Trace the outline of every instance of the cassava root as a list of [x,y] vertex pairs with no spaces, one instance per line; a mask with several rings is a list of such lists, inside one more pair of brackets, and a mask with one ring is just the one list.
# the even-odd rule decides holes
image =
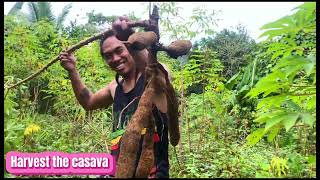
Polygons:
[[127,42],[128,42],[133,49],[137,50],[141,50],[146,48],[156,43],[157,39],[157,35],[152,31],[148,31],[146,32],[139,32],[135,33],[130,36],[129,37]]

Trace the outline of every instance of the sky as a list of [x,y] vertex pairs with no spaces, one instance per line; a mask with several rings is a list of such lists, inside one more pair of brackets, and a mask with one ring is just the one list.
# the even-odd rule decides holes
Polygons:
[[[229,29],[240,24],[244,25],[248,31],[249,35],[258,42],[264,39],[257,39],[262,33],[262,31],[258,29],[265,24],[276,20],[282,17],[293,13],[292,9],[304,3],[302,2],[177,2],[177,6],[182,7],[181,12],[181,17],[188,17],[191,15],[193,7],[203,6],[208,10],[220,11],[216,17],[220,20],[214,30],[218,32],[225,28]],[[87,20],[86,13],[94,10],[96,14],[101,12],[105,16],[112,15],[122,15],[134,11],[135,16],[144,19],[148,19],[148,12],[149,2],[51,2],[53,11],[55,16],[59,14],[65,5],[72,3],[71,11],[68,15],[65,23],[68,24],[76,18],[78,23],[85,23]],[[4,14],[6,15],[16,2],[4,2]],[[22,11],[27,12],[27,5],[24,3]],[[156,4],[156,2],[152,2],[152,4]]]

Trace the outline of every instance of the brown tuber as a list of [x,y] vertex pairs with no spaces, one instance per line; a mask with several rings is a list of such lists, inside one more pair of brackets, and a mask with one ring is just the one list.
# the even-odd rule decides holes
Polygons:
[[186,55],[190,50],[192,46],[192,43],[188,40],[177,40],[173,42],[165,49],[171,58],[176,58],[180,56]]
[[[168,76],[167,72],[163,66],[159,63],[157,63],[156,66],[162,73],[162,77],[166,82],[162,84],[164,85],[159,86],[158,90],[157,94],[163,93],[165,94],[167,99],[168,115],[169,120],[168,121],[168,129],[170,137],[170,142],[173,146],[177,145],[180,139],[179,122],[178,118],[179,114],[178,111],[179,103],[175,93],[175,91],[173,87],[168,78]],[[159,90],[163,90],[163,92],[161,91]],[[151,64],[150,67],[152,67]]]
[[[178,117],[178,108],[179,104],[173,87],[169,80],[167,71],[164,68],[157,60],[157,51],[166,51],[171,57],[176,58],[187,54],[192,46],[191,42],[186,40],[178,40],[174,42],[168,47],[162,46],[159,42],[159,32],[158,23],[159,15],[157,6],[155,6],[148,22],[149,27],[147,32],[140,32],[132,34],[127,41],[124,42],[127,47],[134,50],[142,50],[146,48],[149,52],[148,62],[144,73],[145,77],[145,88],[142,94],[136,110],[128,124],[125,132],[121,139],[120,152],[117,163],[116,178],[122,178],[140,177],[147,178],[151,170],[155,163],[153,138],[155,125],[154,119],[152,115],[153,103],[154,98],[160,94],[166,94],[168,113],[168,132],[169,130],[171,144],[175,146],[179,143],[180,135]],[[140,157],[137,159],[137,154],[141,137],[140,133],[143,128],[147,128],[147,132],[143,140],[142,148]],[[138,160],[138,165],[135,169],[136,160]]]
[[[135,173],[135,161],[137,158],[137,153],[139,148],[139,144],[141,137],[141,131],[144,127],[148,127],[148,121],[150,121],[152,112],[152,103],[149,99],[154,95],[154,89],[149,88],[144,91],[142,95],[137,109],[129,122],[125,132],[122,138],[122,141],[120,147],[120,152],[116,166],[117,168],[115,178],[132,178]],[[148,167],[144,167],[142,171],[145,172],[150,172],[153,164],[150,166],[150,163],[153,163],[153,159],[152,161],[145,164],[145,165],[149,165]],[[142,167],[139,167],[139,169],[141,172]],[[139,158],[144,158],[142,152],[142,156]],[[138,172],[139,176],[141,176],[140,172]],[[143,145],[148,147],[148,145]],[[154,158],[153,157],[148,158]],[[148,138],[147,134],[146,135]]]
[[157,35],[152,31],[149,31],[145,32],[138,32],[133,34],[129,37],[127,42],[124,43],[128,43],[130,46],[132,48],[136,50],[141,50],[148,47],[157,42]]
[[155,162],[154,151],[154,143],[153,139],[155,124],[154,125],[154,120],[150,120],[148,123],[147,128],[148,128],[144,138],[143,140],[142,149],[140,157],[136,171],[135,177],[138,178],[143,178],[148,177],[152,168],[153,167]]
[[176,146],[178,143],[180,139],[179,123],[178,118],[178,106],[179,106],[177,97],[176,97],[174,89],[171,83],[169,82],[167,82],[166,91],[167,100],[168,114],[169,119],[168,124],[168,129],[170,137],[170,143],[174,146]]
[[[126,130],[122,138],[122,141],[120,147],[120,152],[117,164],[116,178],[131,178],[134,174],[138,177],[142,177],[146,178],[150,172],[154,164],[153,139],[154,130],[153,129],[155,124],[152,118],[152,108],[153,108],[151,99],[159,93],[164,93],[160,87],[166,87],[162,80],[165,75],[160,69],[155,66],[149,65],[146,69],[146,86],[144,91],[138,104],[137,109],[128,123]],[[135,161],[137,158],[137,153],[139,148],[139,144],[141,137],[140,132],[144,127],[148,127],[144,140],[142,148],[141,156],[140,156],[137,169],[135,171]]]

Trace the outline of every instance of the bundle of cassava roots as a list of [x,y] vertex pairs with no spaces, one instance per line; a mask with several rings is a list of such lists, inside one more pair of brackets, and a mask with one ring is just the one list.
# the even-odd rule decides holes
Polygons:
[[[187,40],[176,40],[167,47],[163,46],[157,42],[158,39],[156,34],[152,31],[148,31],[146,32],[138,32],[131,35],[125,43],[127,47],[139,50],[146,48],[149,50],[149,59],[144,73],[146,78],[144,91],[139,102],[137,109],[133,115],[126,128],[126,130],[122,138],[120,148],[120,152],[117,164],[116,177],[119,178],[129,178],[134,176],[137,178],[141,177],[143,178],[147,178],[154,164],[154,146],[153,137],[155,126],[155,124],[152,112],[153,105],[151,100],[160,94],[164,94],[167,99],[168,130],[170,138],[170,142],[174,147],[178,144],[180,137],[178,117],[178,101],[173,87],[169,80],[167,71],[163,67],[157,60],[155,56],[150,51],[150,47],[156,48],[156,51],[165,51],[170,57],[175,58],[185,55],[189,52],[192,46],[191,42]],[[139,148],[139,143],[141,139],[141,131],[144,127],[148,129],[144,137],[142,145],[142,149],[137,168],[135,170],[135,165],[137,157],[137,153]]]

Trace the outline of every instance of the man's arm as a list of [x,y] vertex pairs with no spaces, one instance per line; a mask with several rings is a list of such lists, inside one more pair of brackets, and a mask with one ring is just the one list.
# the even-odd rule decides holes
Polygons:
[[74,56],[65,52],[61,52],[59,56],[61,63],[62,66],[69,72],[69,76],[72,84],[73,90],[78,101],[82,106],[84,109],[88,110],[92,110],[100,108],[108,107],[109,106],[113,103],[113,99],[111,93],[111,87],[112,89],[114,83],[113,82],[109,84],[109,85],[93,94],[85,85],[81,80],[80,76],[75,66],[76,62],[76,60]]
[[75,95],[78,101],[82,106],[85,110],[93,110],[110,106],[113,102],[113,99],[111,93],[111,89],[112,83],[101,89],[95,93],[92,93],[84,84],[81,80],[79,74],[76,70],[74,71],[69,72],[70,78]]

